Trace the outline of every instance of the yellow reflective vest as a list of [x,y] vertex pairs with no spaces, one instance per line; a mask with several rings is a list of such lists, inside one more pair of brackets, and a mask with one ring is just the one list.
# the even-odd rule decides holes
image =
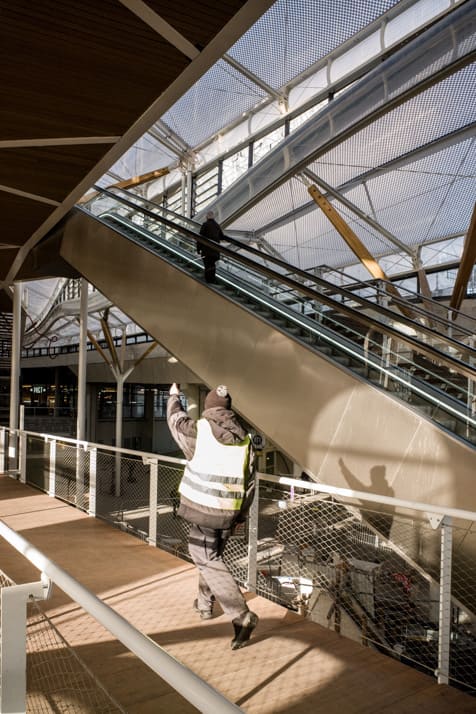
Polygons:
[[218,511],[223,513],[236,514],[240,511],[245,493],[249,464],[250,437],[246,436],[244,440],[236,444],[226,445],[221,443],[214,437],[210,424],[206,419],[202,418],[197,421],[197,436],[195,449],[193,457],[187,464],[179,488],[180,494],[200,509],[202,506],[206,512],[213,511]]

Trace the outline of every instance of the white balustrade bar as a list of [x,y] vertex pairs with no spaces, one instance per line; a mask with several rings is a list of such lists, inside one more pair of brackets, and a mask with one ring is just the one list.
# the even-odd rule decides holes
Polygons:
[[48,558],[32,544],[0,520],[0,535],[79,605],[106,628],[124,645],[201,712],[208,714],[223,714],[242,711],[239,707],[232,703],[189,669],[164,650],[154,641],[131,625],[128,621],[103,602],[74,578]]

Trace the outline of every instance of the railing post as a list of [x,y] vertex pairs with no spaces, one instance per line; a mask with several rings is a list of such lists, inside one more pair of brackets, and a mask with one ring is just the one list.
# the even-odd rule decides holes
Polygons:
[[21,483],[26,483],[26,443],[27,445],[26,435],[24,431],[24,423],[25,409],[24,405],[20,405],[19,412],[19,479]]
[[[468,414],[470,418],[474,418],[476,411],[476,391],[475,389],[476,381],[468,377],[467,398],[467,404]],[[466,435],[469,436],[471,431],[469,420],[467,420],[466,425]],[[468,343],[468,344],[471,349],[474,349],[474,338],[472,335]],[[469,357],[469,364],[475,367],[475,360]]]
[[6,427],[0,427],[0,473],[5,473],[6,459]]
[[26,468],[27,446],[27,437],[24,431],[22,430],[19,435],[19,479],[21,483],[26,483]]
[[91,448],[89,451],[89,499],[88,512],[90,516],[96,516],[97,506],[97,448]]
[[257,584],[257,559],[258,537],[259,502],[259,487],[260,483],[258,474],[256,474],[255,483],[255,492],[253,501],[250,509],[249,516],[248,541],[248,572],[246,586],[247,590],[256,592]]
[[18,465],[18,433],[16,429],[10,428],[9,433],[7,455],[7,463],[6,461],[7,470],[10,475],[17,471]]
[[57,443],[55,439],[52,439],[49,443],[50,445],[49,452],[49,474],[48,495],[54,498],[56,494],[55,489],[56,463],[56,445]]
[[149,460],[150,472],[149,503],[149,526],[148,543],[152,546],[157,546],[157,508],[158,486],[158,460]]
[[76,506],[83,509],[84,507],[85,485],[86,450],[85,445],[78,442],[76,446],[76,496],[75,500]]
[[452,538],[453,534],[452,527],[451,518],[445,516],[441,522],[441,543],[440,568],[439,624],[438,655],[438,663],[437,676],[439,684],[449,684],[449,679],[450,652],[451,638],[451,617],[452,613],[451,590],[452,568]]
[[1,610],[0,638],[1,642],[0,657],[0,712],[15,713],[26,713],[26,629],[27,611],[26,606],[30,598],[45,599],[50,595],[50,581],[42,576],[43,581],[3,587],[0,592]]

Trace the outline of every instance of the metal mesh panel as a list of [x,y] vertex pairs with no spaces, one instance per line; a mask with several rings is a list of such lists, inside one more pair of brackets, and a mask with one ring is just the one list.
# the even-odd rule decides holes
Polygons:
[[[451,592],[448,584],[440,583],[442,531],[437,521],[433,528],[425,516],[389,508],[380,508],[309,491],[305,486],[290,488],[261,481],[258,507],[257,592],[323,625],[431,674],[439,667],[439,647],[445,633],[440,633],[440,587],[447,587],[451,630],[448,674],[451,682],[476,694],[476,637],[473,629],[476,616],[475,564],[476,532],[471,523],[457,523],[450,529],[453,536],[453,562]],[[183,471],[182,463],[152,459],[146,464],[141,457],[98,451],[96,463],[96,515],[188,561],[188,524],[177,515],[179,500],[178,488]],[[79,463],[85,474],[83,507],[87,505],[89,453],[60,442],[56,449],[56,486],[62,498],[73,501],[78,495],[76,475]],[[245,529],[230,538],[225,553],[225,560],[234,576],[242,585],[248,583],[248,535]],[[31,482],[38,486],[48,470],[48,445],[42,439],[29,438],[27,468]],[[156,492],[156,521],[150,519],[149,497]],[[35,621],[31,632],[42,632],[43,624]]]
[[111,176],[115,175],[124,178],[143,174],[147,172],[155,170],[158,166],[166,166],[173,161],[175,157],[169,149],[160,143],[160,140],[148,133],[139,138],[130,150],[125,153],[110,169],[108,173],[101,180],[96,183],[102,187],[108,187],[111,183]]
[[234,535],[232,535],[228,541],[223,558],[229,569],[235,578],[241,585],[245,585],[248,580],[248,535],[244,524],[235,529]]
[[[474,200],[474,181],[475,159],[474,144],[463,140],[439,151],[434,146],[431,154],[409,157],[404,165],[373,178],[369,171],[474,122],[474,104],[470,99],[473,93],[475,64],[463,69],[391,111],[309,164],[309,169],[338,190],[361,175],[368,175],[366,181],[367,194],[361,191],[345,195],[366,213],[371,214],[403,243],[409,246],[467,229]],[[335,230],[328,231],[328,224],[320,219],[318,210],[314,209],[309,215],[291,220],[287,225],[266,234],[266,239],[291,262],[303,268],[324,263],[334,267],[353,263],[354,257]],[[294,179],[271,193],[230,225],[233,230],[255,230],[275,219],[277,206],[281,217],[311,202],[304,188],[296,191]],[[371,250],[378,256],[392,250],[391,244],[372,245]],[[306,260],[302,255],[303,235],[308,244]],[[365,243],[370,238],[368,233],[361,236]],[[368,196],[373,204],[369,208]],[[299,250],[291,244],[299,244]]]
[[[310,168],[332,186],[338,187],[370,170],[463,127],[474,121],[474,108],[469,98],[473,90],[475,68],[474,63],[385,115],[312,163]],[[442,216],[449,211],[453,220],[441,230],[440,234],[466,230],[469,215],[460,209],[467,191],[473,197],[475,155],[468,142],[463,141],[441,151],[434,150],[430,155],[407,161],[405,166],[373,179],[369,178],[366,183],[378,221],[405,243],[412,245],[428,238],[426,232],[431,225],[433,238],[436,232],[431,222],[439,209]],[[458,185],[458,207],[453,209],[451,197],[443,195],[435,199],[433,208],[421,210],[431,198],[431,191],[442,187],[448,190],[455,178],[466,179],[473,177],[471,186]],[[428,215],[428,223],[421,225],[421,215]],[[369,210],[357,200],[356,204],[364,210]],[[409,202],[413,200],[415,207],[413,212]],[[398,195],[398,205],[394,200]],[[388,212],[393,205],[393,213]]]
[[[114,701],[95,676],[77,654],[69,645],[51,621],[42,611],[38,603],[32,600],[27,606],[26,649],[27,656],[26,665],[27,684],[26,695],[26,711],[38,714],[85,713],[105,714],[124,711],[120,705]],[[0,570],[0,588],[9,587],[16,584]]]
[[88,487],[87,482],[88,478],[87,469],[87,456],[84,451],[75,447],[75,445],[71,445],[58,441],[56,446],[55,491],[55,495],[59,498],[80,507],[84,507],[84,494]]
[[164,121],[191,146],[196,146],[200,143],[235,119],[239,115],[255,106],[259,100],[266,96],[264,91],[224,61],[220,59],[164,116]]
[[49,445],[44,438],[28,435],[26,442],[26,482],[31,485],[40,488],[41,490],[48,491],[49,471]]
[[157,500],[157,524],[156,529],[158,546],[163,549],[185,559],[190,560],[188,553],[188,533],[191,526],[177,515],[179,500],[178,488],[183,472],[183,467],[164,462],[159,462],[158,471]]
[[[230,229],[249,230],[254,230],[258,226],[262,226],[275,220],[277,216],[282,216],[292,212],[311,201],[308,191],[302,182],[293,178],[285,184],[279,187],[271,193],[262,201],[248,211],[236,221],[230,225]],[[293,232],[291,224],[286,224],[284,231],[284,235],[288,235]],[[267,233],[266,237],[274,234]]]
[[302,269],[307,269],[322,264],[332,266],[346,264],[354,259],[354,255],[343,239],[332,226],[321,211],[314,207],[311,211],[287,224],[267,234],[266,238],[277,251],[290,263]]
[[29,614],[27,625],[27,712],[55,713],[66,712],[109,714],[109,712],[124,712],[123,708],[112,699],[93,674],[70,647],[50,620],[42,612],[36,603],[31,603],[28,608]]
[[315,62],[322,58],[394,5],[397,0],[367,0],[351,6],[344,0],[340,0],[330,3],[320,3],[310,0],[278,0],[233,47],[229,52],[234,58],[275,88],[280,88]]
[[[257,592],[305,615],[312,620],[432,674],[438,667],[440,531],[413,517],[340,503],[325,495],[291,494],[290,489],[262,486],[259,508],[259,524],[257,570]],[[474,608],[474,564],[456,557],[452,597],[453,626],[450,677],[467,688],[476,690],[476,639],[471,630]]]
[[143,463],[142,458],[126,457],[107,452],[97,452],[96,497],[96,515],[125,530],[131,531],[147,540],[149,533],[149,506],[150,492],[149,465]]
[[[457,599],[453,608],[452,617],[450,653],[450,677],[455,683],[465,686],[470,685],[476,692],[476,616],[476,565],[474,557],[469,557],[467,553],[474,553],[476,548],[476,533],[473,525],[471,531],[458,525],[453,526],[453,557],[452,580],[452,592]],[[465,553],[461,552],[464,544]]]

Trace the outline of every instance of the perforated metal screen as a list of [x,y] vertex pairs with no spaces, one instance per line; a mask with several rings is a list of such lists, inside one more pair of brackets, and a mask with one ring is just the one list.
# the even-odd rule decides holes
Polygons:
[[230,55],[263,79],[274,88],[280,87],[358,32],[396,4],[396,0],[366,0],[352,6],[352,12],[349,12],[349,4],[344,0],[329,3],[310,0],[278,0],[270,9],[230,50]]

